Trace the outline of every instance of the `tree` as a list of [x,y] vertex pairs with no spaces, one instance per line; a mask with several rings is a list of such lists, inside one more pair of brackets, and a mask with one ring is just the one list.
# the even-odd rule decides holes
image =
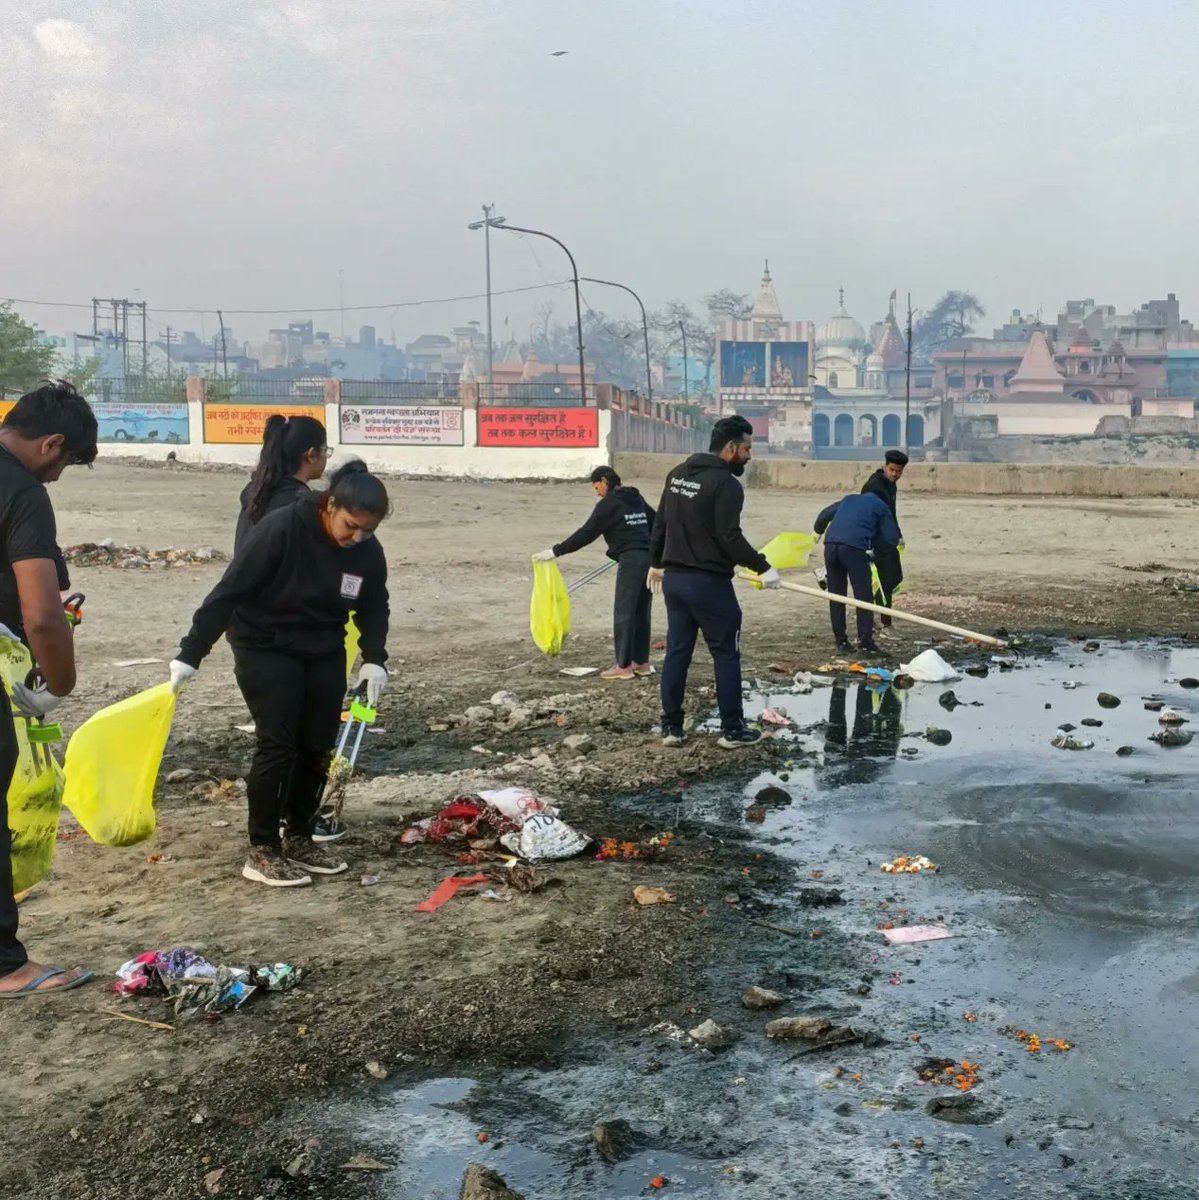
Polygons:
[[0,302],[0,393],[9,392],[23,393],[35,387],[39,381],[54,374],[57,355],[55,347],[39,344],[37,330],[26,323],[14,309],[10,301]]
[[972,292],[955,290],[949,290],[941,297],[933,307],[916,322],[913,328],[912,347],[913,357],[926,359],[953,340],[968,336],[973,333],[973,321],[986,315],[986,310]]

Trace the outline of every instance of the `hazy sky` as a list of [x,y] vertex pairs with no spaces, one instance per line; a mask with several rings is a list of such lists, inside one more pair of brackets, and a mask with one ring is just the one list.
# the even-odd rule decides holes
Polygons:
[[[892,287],[921,306],[950,286],[975,289],[994,318],[1087,295],[1125,308],[1173,290],[1199,319],[1194,233],[1199,162],[1199,5],[1193,0],[984,0],[822,0],[212,0],[5,0],[0,32],[0,296],[86,302],[95,294],[146,299],[156,326],[201,329],[201,318],[172,308],[337,308],[341,269],[347,307],[481,292],[483,237],[464,228],[492,200],[510,221],[553,231],[574,250],[581,272],[628,282],[652,305],[726,286],[753,292],[768,256],[786,317],[821,319],[834,310],[838,285],[863,323],[882,314]],[[551,243],[498,233],[493,240],[494,287],[517,288],[565,278],[565,260]],[[482,302],[346,315],[347,330],[369,322],[404,339],[484,315]],[[559,318],[572,316],[566,291],[497,298],[498,341],[507,315],[519,336],[542,297],[553,296]],[[53,330],[89,322],[89,313],[28,307],[21,311]],[[631,317],[628,296],[589,286],[591,305]],[[228,316],[238,334],[259,334],[287,317]],[[336,334],[337,312],[320,322]]]

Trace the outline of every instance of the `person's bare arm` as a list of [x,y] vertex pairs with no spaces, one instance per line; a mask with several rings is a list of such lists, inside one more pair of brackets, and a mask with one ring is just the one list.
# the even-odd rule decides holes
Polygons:
[[72,692],[76,683],[76,673],[73,643],[69,624],[62,606],[55,563],[49,557],[16,560],[12,565],[19,592],[23,622],[33,656],[40,669],[48,690],[56,696],[65,696]]

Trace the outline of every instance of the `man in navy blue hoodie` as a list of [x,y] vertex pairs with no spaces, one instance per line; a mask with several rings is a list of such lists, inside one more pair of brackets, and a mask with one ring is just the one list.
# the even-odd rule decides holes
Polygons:
[[[823,510],[816,519],[815,532],[824,534],[827,589],[830,594],[847,595],[847,584],[851,585],[855,599],[872,602],[871,553],[894,551],[900,539],[899,527],[888,505],[874,492],[862,494],[851,494]],[[846,605],[830,600],[830,620],[839,651],[847,652],[852,649],[847,638]],[[864,651],[878,653],[873,636],[873,615],[869,610],[857,609],[857,625],[859,648]]]

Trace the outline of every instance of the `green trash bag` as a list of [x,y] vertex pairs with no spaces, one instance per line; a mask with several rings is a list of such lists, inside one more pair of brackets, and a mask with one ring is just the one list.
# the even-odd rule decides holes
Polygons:
[[[14,878],[14,891],[19,894],[47,877],[51,869],[58,833],[64,786],[63,772],[51,750],[53,744],[62,740],[62,730],[57,724],[44,724],[15,716],[13,720],[18,748],[17,763],[7,796],[8,817],[12,840],[11,856]],[[13,682],[25,680],[32,668],[31,655],[23,644],[7,637],[0,637],[0,677],[11,701]]]
[[540,650],[551,657],[559,655],[570,634],[571,606],[565,581],[556,561],[533,561],[534,581],[530,612],[530,625],[534,640]]
[[121,701],[93,715],[69,739],[65,762],[66,785],[63,802],[94,842],[115,846],[128,846],[147,839],[157,827],[153,799],[159,769],[175,710],[175,694],[167,682]]

